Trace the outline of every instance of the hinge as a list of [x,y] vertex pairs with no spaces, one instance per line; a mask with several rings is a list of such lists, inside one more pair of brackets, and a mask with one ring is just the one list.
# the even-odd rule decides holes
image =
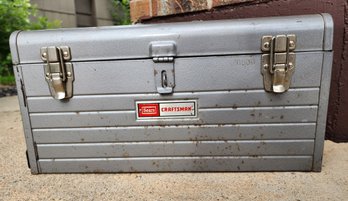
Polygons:
[[291,81],[295,68],[296,55],[293,51],[295,50],[296,46],[296,37],[293,33],[288,35],[264,36],[262,38],[261,49],[264,53],[262,56],[261,72],[263,76],[264,85],[264,89],[269,92],[280,93],[284,93],[289,89]]
[[44,62],[46,62],[44,65],[45,78],[49,86],[50,92],[53,98],[58,99],[64,99],[71,98],[73,94],[73,84],[72,86],[74,80],[73,67],[71,62],[67,62],[71,60],[71,52],[69,47],[65,46],[55,47],[57,46],[50,46],[41,48],[41,57]]
[[163,94],[172,94],[175,86],[174,63],[174,56],[176,56],[176,46],[174,42],[170,41],[160,41],[158,42],[152,42],[150,45],[150,55],[152,56],[154,64],[154,73],[156,88],[158,93]]

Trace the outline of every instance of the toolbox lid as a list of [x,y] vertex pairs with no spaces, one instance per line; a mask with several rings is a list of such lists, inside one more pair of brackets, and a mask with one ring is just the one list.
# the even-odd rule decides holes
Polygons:
[[165,41],[174,42],[176,50],[176,57],[206,56],[219,55],[248,54],[261,54],[261,38],[266,35],[289,34],[295,34],[297,38],[296,52],[309,51],[332,51],[333,29],[333,22],[330,14],[312,15],[242,19],[211,21],[200,21],[177,23],[142,25],[144,24],[125,26],[102,27],[90,28],[78,28],[32,31],[19,31],[15,32],[11,35],[10,44],[14,64],[43,63],[40,53],[40,48],[50,46],[70,46],[72,58],[71,61],[93,61],[127,59],[141,59],[152,58],[150,45],[155,42]]

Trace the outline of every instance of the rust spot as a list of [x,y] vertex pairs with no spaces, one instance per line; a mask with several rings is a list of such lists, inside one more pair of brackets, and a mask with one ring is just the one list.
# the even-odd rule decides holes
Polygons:
[[284,116],[282,115],[281,114],[280,119],[284,119]]
[[237,109],[238,108],[236,104],[233,104],[232,109]]
[[86,140],[83,138],[79,139],[83,142]]
[[253,117],[256,115],[252,113],[252,114],[249,115]]

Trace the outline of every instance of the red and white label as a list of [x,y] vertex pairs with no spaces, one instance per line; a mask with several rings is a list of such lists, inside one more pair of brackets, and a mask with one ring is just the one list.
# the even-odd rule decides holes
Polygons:
[[138,101],[136,102],[137,110],[137,118],[140,119],[165,118],[177,118],[196,117],[197,114],[196,109],[196,101],[194,100],[184,100],[182,101]]

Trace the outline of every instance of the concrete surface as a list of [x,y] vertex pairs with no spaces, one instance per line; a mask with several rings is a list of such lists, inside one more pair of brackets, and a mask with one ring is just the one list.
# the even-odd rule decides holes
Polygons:
[[337,144],[330,141],[325,141],[324,167],[321,173],[282,172],[278,173],[192,173],[130,174],[71,174],[31,175],[26,163],[24,137],[22,129],[21,119],[18,107],[17,97],[0,98],[0,200],[101,200],[239,200],[289,200],[293,201],[318,200],[342,201],[348,199],[348,144]]

